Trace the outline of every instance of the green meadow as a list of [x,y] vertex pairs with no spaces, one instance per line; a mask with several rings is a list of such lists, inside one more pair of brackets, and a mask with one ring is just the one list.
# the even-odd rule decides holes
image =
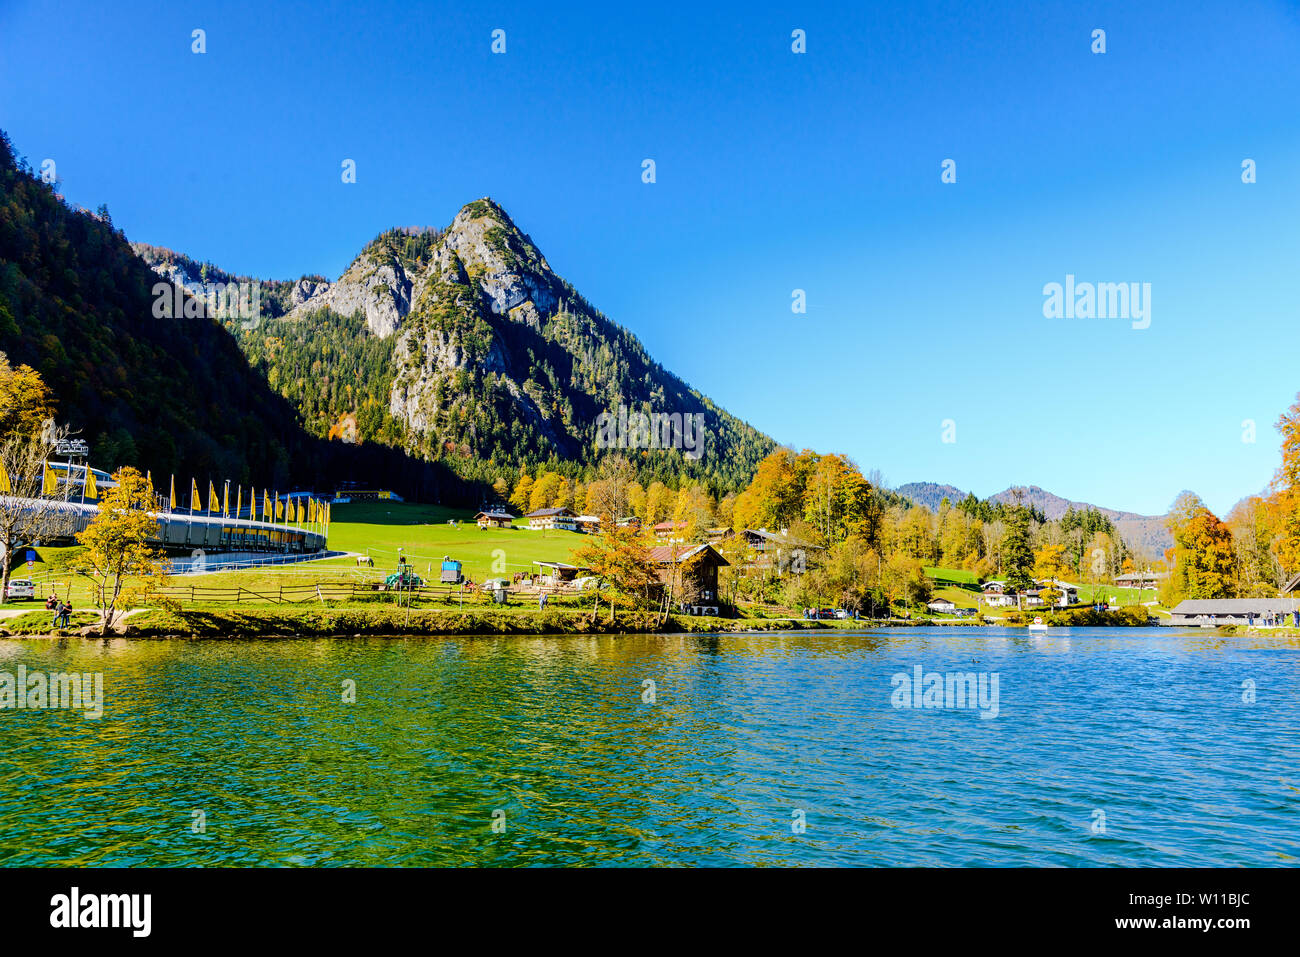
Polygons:
[[[509,529],[480,529],[473,521],[473,512],[436,506],[393,502],[366,502],[335,506],[329,533],[329,548],[372,556],[376,572],[388,573],[395,569],[399,550],[415,565],[417,573],[428,578],[430,567],[435,578],[444,555],[461,562],[464,574],[476,582],[491,577],[511,577],[514,573],[536,571],[533,561],[570,561],[573,551],[590,539],[584,534],[562,531],[534,531],[519,522]],[[355,568],[355,559],[345,557],[312,564],[325,567],[346,565]]]
[[[413,564],[418,575],[436,583],[444,555],[461,562],[463,575],[477,583],[492,577],[510,577],[519,572],[536,572],[534,561],[570,561],[575,550],[590,539],[584,534],[562,531],[533,531],[522,524],[506,529],[480,529],[473,521],[473,512],[436,506],[396,502],[368,502],[334,506],[329,535],[329,549],[372,556],[375,567],[358,567],[354,556],[283,565],[171,577],[171,587],[272,589],[328,581],[379,582],[396,570],[399,551]],[[25,565],[14,568],[15,578],[29,577],[39,586],[52,587],[78,607],[88,607],[91,597],[87,581],[68,571],[77,548],[37,548],[41,560],[29,573]],[[12,610],[40,603],[18,602],[4,606]]]

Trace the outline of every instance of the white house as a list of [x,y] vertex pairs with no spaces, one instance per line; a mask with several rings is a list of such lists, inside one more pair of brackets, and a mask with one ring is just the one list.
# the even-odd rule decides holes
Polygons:
[[571,531],[577,530],[574,513],[567,508],[561,507],[537,509],[525,516],[529,523],[529,529],[557,529]]

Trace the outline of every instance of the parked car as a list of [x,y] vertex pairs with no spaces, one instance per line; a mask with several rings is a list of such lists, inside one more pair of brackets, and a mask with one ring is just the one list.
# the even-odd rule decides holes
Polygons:
[[601,587],[601,579],[591,576],[583,577],[575,578],[572,583],[573,587],[578,590],[582,590],[597,589]]
[[7,600],[18,599],[35,599],[35,587],[32,581],[24,579],[11,579],[6,590],[5,596]]

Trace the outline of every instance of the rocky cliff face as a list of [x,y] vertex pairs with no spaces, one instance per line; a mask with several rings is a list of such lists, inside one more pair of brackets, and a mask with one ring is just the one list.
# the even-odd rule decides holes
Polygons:
[[536,454],[584,459],[593,455],[597,416],[624,405],[633,410],[706,415],[706,449],[713,455],[735,454],[737,472],[749,469],[772,447],[771,441],[731,416],[650,359],[639,340],[601,315],[552,269],[530,238],[489,198],[464,206],[433,250],[426,271],[413,286],[412,305],[398,332],[389,413],[430,449],[467,449],[488,457],[522,446]]
[[291,296],[293,306],[289,317],[327,309],[345,317],[359,312],[364,316],[367,327],[374,335],[384,339],[396,332],[410,309],[413,296],[418,294],[417,280],[411,278],[399,256],[381,240],[368,246],[336,283],[317,283],[302,279],[295,284]]

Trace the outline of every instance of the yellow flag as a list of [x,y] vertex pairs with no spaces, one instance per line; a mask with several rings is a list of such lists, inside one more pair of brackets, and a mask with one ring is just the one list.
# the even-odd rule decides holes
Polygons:
[[96,479],[94,474],[88,467],[85,474],[84,489],[84,497],[87,499],[98,499],[98,493]]
[[201,502],[196,479],[192,479],[192,484],[190,508],[191,512],[192,512],[201,508]]
[[171,477],[170,486],[170,509],[174,511],[177,508],[176,499],[175,480],[174,473]]
[[58,478],[54,471],[47,466],[43,479],[42,495],[52,495],[57,494],[58,486]]
[[262,503],[262,521],[267,522],[272,521],[272,513],[269,495],[268,491],[264,489]]
[[0,494],[12,494],[12,488],[8,474],[3,465],[0,465]]
[[296,499],[294,503],[293,521],[299,524],[302,520],[302,510],[299,503]]
[[242,512],[242,485],[237,487],[237,500],[235,517],[238,519]]
[[318,505],[315,499],[311,499],[309,502],[309,523],[313,524],[317,523],[318,517]]
[[228,483],[223,485],[222,502],[222,513],[223,517],[229,517],[229,508]]
[[275,521],[282,521],[284,516],[284,502],[278,498],[278,491],[273,494],[273,500]]
[[217,498],[214,484],[210,479],[208,498],[208,507],[207,511],[210,513],[214,513],[218,511],[217,504]]

